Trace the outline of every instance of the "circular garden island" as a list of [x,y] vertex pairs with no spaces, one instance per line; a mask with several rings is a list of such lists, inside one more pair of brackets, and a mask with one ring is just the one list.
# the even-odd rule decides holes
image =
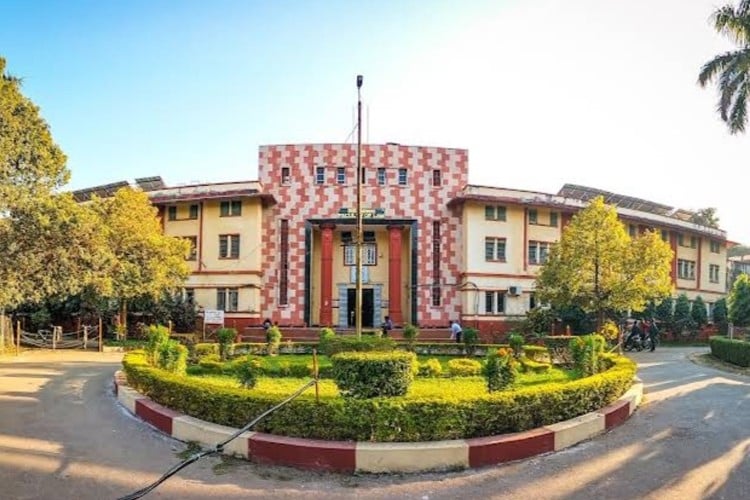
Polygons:
[[[528,345],[520,335],[511,335],[507,345],[397,343],[389,338],[336,336],[331,329],[322,329],[319,343],[281,343],[280,331],[272,326],[266,344],[234,343],[236,331],[224,328],[217,333],[218,342],[186,347],[171,339],[164,327],[151,327],[146,350],[126,353],[123,363],[129,386],[172,411],[222,426],[241,428],[266,411],[284,401],[317,376],[317,390],[311,388],[260,421],[252,430],[280,437],[331,441],[331,445],[365,449],[371,443],[415,443],[455,441],[471,451],[467,443],[479,443],[478,438],[493,437],[502,441],[506,436],[542,428],[611,407],[619,400],[626,419],[635,406],[621,399],[632,386],[637,366],[627,358],[606,353],[606,340],[597,334],[579,337],[545,337],[541,345]],[[546,440],[552,440],[552,450],[557,449],[555,433],[547,431]],[[466,466],[506,460],[468,460]],[[605,416],[597,415],[603,428]]]

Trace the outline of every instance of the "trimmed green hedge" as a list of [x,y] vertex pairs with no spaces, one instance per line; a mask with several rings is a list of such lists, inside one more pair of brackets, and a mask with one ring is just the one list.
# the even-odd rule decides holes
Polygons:
[[383,338],[375,336],[368,336],[364,335],[359,338],[352,336],[337,336],[327,337],[320,342],[320,351],[324,354],[330,356],[344,352],[384,352],[393,351],[397,345],[392,338]]
[[[408,397],[364,399],[322,397],[317,405],[312,390],[260,422],[254,430],[279,435],[322,439],[391,442],[429,441],[489,436],[526,430],[572,418],[604,407],[616,400],[631,386],[636,367],[633,362],[624,357],[608,357],[611,368],[597,375],[565,383],[543,384],[490,394],[483,391],[471,399],[465,394],[444,393],[439,397]],[[287,397],[255,390],[221,387],[209,381],[174,375],[147,365],[142,351],[125,354],[123,365],[132,386],[155,401],[175,410],[211,422],[238,428]]]
[[416,356],[412,353],[400,352],[345,352],[334,355],[331,359],[333,367],[333,377],[342,395],[355,398],[368,398],[402,396],[406,394],[413,379],[417,368]]
[[750,367],[750,342],[742,340],[731,339],[721,336],[714,336],[709,338],[709,343],[711,350],[711,354],[717,358],[729,363],[744,367]]

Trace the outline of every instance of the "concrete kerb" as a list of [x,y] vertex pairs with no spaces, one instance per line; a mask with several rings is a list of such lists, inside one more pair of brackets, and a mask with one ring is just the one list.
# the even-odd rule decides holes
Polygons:
[[[403,443],[340,442],[285,437],[247,431],[225,447],[224,453],[263,463],[293,466],[308,469],[344,472],[391,473],[408,473],[441,470],[451,470],[497,464],[559,450],[592,438],[624,422],[642,402],[643,384],[636,378],[632,387],[614,403],[602,409],[562,422],[527,431],[505,435],[461,440]],[[128,386],[122,372],[115,373],[115,389],[118,401],[132,413],[178,440],[197,442],[204,446],[213,446],[233,434],[236,429],[207,422],[179,413],[155,403]]]

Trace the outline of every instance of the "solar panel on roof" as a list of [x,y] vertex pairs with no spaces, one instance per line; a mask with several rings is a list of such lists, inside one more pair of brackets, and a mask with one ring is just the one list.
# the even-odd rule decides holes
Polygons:
[[162,189],[166,187],[164,182],[161,176],[151,176],[153,177],[136,178],[135,181],[136,183],[143,191],[148,192]]

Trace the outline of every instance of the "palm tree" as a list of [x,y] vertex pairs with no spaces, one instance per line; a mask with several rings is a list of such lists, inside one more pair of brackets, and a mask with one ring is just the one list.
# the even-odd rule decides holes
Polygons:
[[712,16],[714,27],[719,33],[725,35],[739,46],[739,50],[731,51],[717,56],[703,66],[698,77],[698,82],[701,87],[714,80],[718,79],[719,101],[717,107],[722,120],[727,123],[731,134],[745,131],[747,120],[747,102],[750,95],[750,0],[740,0],[738,7],[726,5],[716,10]]

